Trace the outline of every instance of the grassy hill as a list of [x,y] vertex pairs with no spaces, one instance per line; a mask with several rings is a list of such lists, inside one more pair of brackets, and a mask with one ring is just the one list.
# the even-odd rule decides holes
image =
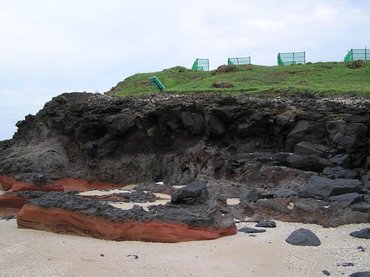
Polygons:
[[[362,96],[370,97],[370,62],[361,62],[357,61],[352,63],[334,62],[286,66],[282,67],[274,66],[260,66],[256,65],[234,66],[223,66],[217,70],[208,72],[194,71],[181,67],[175,67],[158,72],[139,74],[134,75],[125,79],[110,90],[107,94],[116,96],[135,95],[158,92],[158,90],[152,83],[149,77],[156,75],[166,87],[165,92],[181,93],[192,92],[218,92],[235,94],[254,93],[308,92],[317,93],[342,94],[354,94]],[[232,88],[217,88],[213,87],[219,83],[226,83],[226,87],[232,85]]]

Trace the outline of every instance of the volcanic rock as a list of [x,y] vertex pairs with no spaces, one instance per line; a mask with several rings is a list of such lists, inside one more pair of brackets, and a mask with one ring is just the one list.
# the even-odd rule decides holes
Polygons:
[[122,210],[100,202],[71,193],[55,192],[50,192],[38,198],[29,200],[18,214],[17,219],[18,226],[24,228],[30,228],[50,231],[58,233],[69,233],[111,240],[137,240],[159,242],[176,242],[194,240],[214,239],[222,236],[235,234],[237,229],[232,218],[221,214],[214,200],[200,205],[172,205],[172,204],[153,206],[147,211],[137,205],[129,210]]
[[260,221],[256,224],[256,227],[271,228],[276,228],[276,223],[272,220],[266,219],[264,219]]
[[267,231],[264,229],[259,229],[253,228],[246,227],[239,229],[238,232],[249,233],[262,233]]
[[327,176],[332,179],[342,178],[347,179],[356,179],[358,176],[358,172],[354,170],[348,169],[343,168],[343,167],[338,166],[336,167],[328,167],[323,169],[323,174]]
[[364,229],[350,233],[350,236],[358,238],[366,239],[370,239],[370,228],[366,228]]
[[[322,224],[326,226],[370,221],[367,206],[369,183],[367,179],[369,149],[370,101],[362,98],[332,98],[300,94],[279,97],[242,95],[237,97],[219,94],[160,94],[121,98],[89,93],[66,93],[52,99],[35,115],[29,115],[17,124],[18,130],[11,140],[0,142],[0,189],[15,191],[37,190],[53,191],[87,190],[93,188],[106,189],[118,184],[145,184],[149,192],[164,191],[169,194],[175,191],[174,185],[185,185],[191,183],[200,176],[207,182],[211,180],[214,185],[208,187],[210,196],[218,194],[225,198],[239,198],[248,190],[264,191],[255,202],[243,201],[231,209],[223,205],[222,210],[229,213],[251,215],[255,213],[282,220]],[[348,193],[358,193],[364,196],[364,201],[341,206],[339,201],[330,201],[329,197]],[[345,174],[328,169],[333,180],[327,178],[319,182],[309,178],[322,173],[323,168],[341,166]],[[344,186],[341,176],[350,177],[348,169],[360,173],[364,186],[358,185],[357,179],[347,179]],[[155,186],[158,181],[164,182],[167,186]],[[314,188],[312,183],[325,183]]]
[[350,277],[370,277],[370,271],[365,271],[367,272],[357,272],[350,275]]
[[183,188],[182,188],[175,192],[171,195],[171,203],[174,204],[188,204],[186,205],[202,204],[206,202],[208,198],[209,193],[205,182],[200,180],[197,180],[192,183]]
[[330,196],[334,196],[347,193],[357,192],[361,192],[363,187],[362,183],[358,180],[354,179],[335,179],[333,180],[325,177],[313,176],[309,179],[307,186],[303,190],[299,192],[299,197],[310,197],[318,199],[325,199]]
[[293,245],[304,246],[319,246],[321,243],[318,237],[311,231],[307,229],[301,228],[297,230],[293,232],[292,232],[286,240],[286,242]]

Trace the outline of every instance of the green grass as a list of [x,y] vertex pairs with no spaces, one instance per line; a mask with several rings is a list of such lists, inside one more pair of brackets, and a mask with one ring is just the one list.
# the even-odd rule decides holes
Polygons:
[[[319,63],[300,65],[295,65],[282,67],[274,66],[262,66],[254,65],[238,66],[234,72],[212,74],[212,72],[193,71],[182,67],[175,67],[158,72],[139,74],[134,75],[117,84],[107,94],[116,96],[137,95],[148,93],[155,93],[159,90],[153,85],[149,79],[153,75],[157,76],[166,87],[165,92],[180,93],[213,92],[230,93],[235,95],[247,93],[278,93],[303,92],[333,94],[353,94],[361,96],[370,97],[370,62],[364,62],[361,67],[354,69],[349,68],[346,63],[340,62],[332,62],[328,63]],[[225,89],[215,88],[211,87],[214,82],[228,82],[232,84],[233,88]]]

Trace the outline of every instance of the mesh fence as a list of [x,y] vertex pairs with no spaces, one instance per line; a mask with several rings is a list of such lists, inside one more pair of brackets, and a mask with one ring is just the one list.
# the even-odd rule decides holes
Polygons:
[[193,64],[192,69],[193,70],[205,71],[209,71],[209,59],[201,59],[197,58]]
[[244,65],[251,64],[251,57],[238,57],[234,58],[228,58],[228,65]]
[[292,52],[290,53],[279,53],[277,58],[278,62],[278,65],[281,66],[297,64],[305,64],[306,59],[305,58],[305,52]]
[[344,61],[364,60],[370,60],[370,49],[366,49],[367,48],[363,49],[352,49],[349,51],[348,52],[344,59]]

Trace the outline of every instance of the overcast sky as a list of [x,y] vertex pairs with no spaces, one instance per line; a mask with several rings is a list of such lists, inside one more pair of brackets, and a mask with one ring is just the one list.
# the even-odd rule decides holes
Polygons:
[[185,1],[165,0],[148,1],[138,0],[0,0],[0,140],[11,138],[16,129],[15,123],[30,113],[34,114],[41,109],[46,101],[64,92],[79,91],[104,92],[108,90],[118,82],[135,73],[155,71],[178,65],[190,67],[197,57],[210,59],[210,67],[213,68],[226,63],[228,57],[251,56],[253,64],[275,65],[277,52],[306,51],[307,61],[341,61],[348,49],[370,47],[370,0],[307,0],[303,1],[291,0],[280,1],[232,0],[189,0]]

